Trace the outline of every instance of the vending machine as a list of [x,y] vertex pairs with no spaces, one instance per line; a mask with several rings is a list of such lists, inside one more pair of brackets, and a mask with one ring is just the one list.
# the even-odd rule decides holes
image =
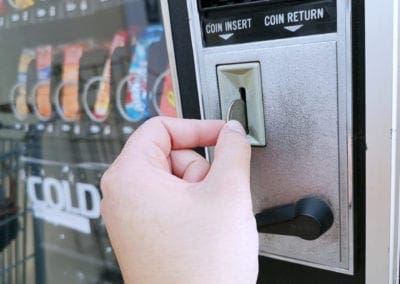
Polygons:
[[[180,95],[177,101],[184,117],[208,119],[239,120],[247,131],[248,142],[252,145],[251,184],[254,211],[260,238],[260,283],[365,283],[365,144],[364,1],[330,0],[287,1],[283,0],[251,1],[200,0],[196,1],[176,0],[167,2],[172,35],[173,54]],[[205,155],[212,161],[213,149],[205,149]]]
[[[116,157],[129,136],[149,118],[159,115],[183,118],[237,120],[243,124],[252,147],[251,178],[252,201],[259,234],[259,283],[398,283],[400,262],[400,215],[398,129],[400,123],[398,106],[400,11],[397,1],[353,0],[0,0],[0,283],[123,283],[122,277],[100,214],[101,192],[99,186],[101,176]],[[212,163],[213,148],[196,149]]]
[[[178,113],[187,118],[238,120],[246,128],[248,141],[252,145],[251,182],[253,206],[260,238],[259,283],[399,283],[400,259],[400,178],[399,134],[400,60],[400,8],[398,1],[350,0],[171,0],[163,2],[165,22],[170,26],[171,37],[167,44],[170,48],[170,60],[176,83],[175,91]],[[211,162],[213,158],[213,149],[205,149],[204,154]]]

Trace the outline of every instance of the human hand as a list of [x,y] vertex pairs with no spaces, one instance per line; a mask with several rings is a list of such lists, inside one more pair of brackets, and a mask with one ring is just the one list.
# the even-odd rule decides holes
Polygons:
[[[238,122],[188,120],[159,117],[151,119],[142,125],[129,139],[120,155],[103,176],[101,185],[103,196],[101,209],[111,241],[126,283],[256,283],[258,270],[258,237],[255,220],[252,209],[250,190],[250,162],[251,150],[242,127]],[[215,145],[214,158],[211,166],[204,158],[191,149],[195,147]]]

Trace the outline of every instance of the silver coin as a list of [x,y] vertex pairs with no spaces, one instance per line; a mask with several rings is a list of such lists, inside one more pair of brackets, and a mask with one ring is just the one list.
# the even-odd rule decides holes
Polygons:
[[241,123],[245,130],[248,131],[247,118],[247,113],[246,104],[242,99],[238,99],[234,101],[233,101],[228,108],[227,114],[226,117],[226,121],[235,120]]

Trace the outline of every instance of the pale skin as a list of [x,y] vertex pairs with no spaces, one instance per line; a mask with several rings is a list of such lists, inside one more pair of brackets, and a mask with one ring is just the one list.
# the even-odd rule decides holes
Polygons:
[[[188,120],[169,118],[154,118],[143,124],[129,139],[119,156],[103,176],[101,186],[103,194],[101,209],[111,241],[126,283],[191,283],[256,283],[258,271],[258,236],[252,208],[250,189],[250,163],[251,149],[245,137],[244,130],[238,122]],[[214,159],[212,164],[191,149],[206,146],[215,146]]]

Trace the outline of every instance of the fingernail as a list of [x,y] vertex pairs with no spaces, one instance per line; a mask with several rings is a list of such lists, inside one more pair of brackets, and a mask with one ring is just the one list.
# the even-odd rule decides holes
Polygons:
[[242,135],[245,136],[246,136],[246,133],[243,127],[238,121],[234,120],[231,120],[227,122],[226,126],[229,127],[230,130],[237,132]]

